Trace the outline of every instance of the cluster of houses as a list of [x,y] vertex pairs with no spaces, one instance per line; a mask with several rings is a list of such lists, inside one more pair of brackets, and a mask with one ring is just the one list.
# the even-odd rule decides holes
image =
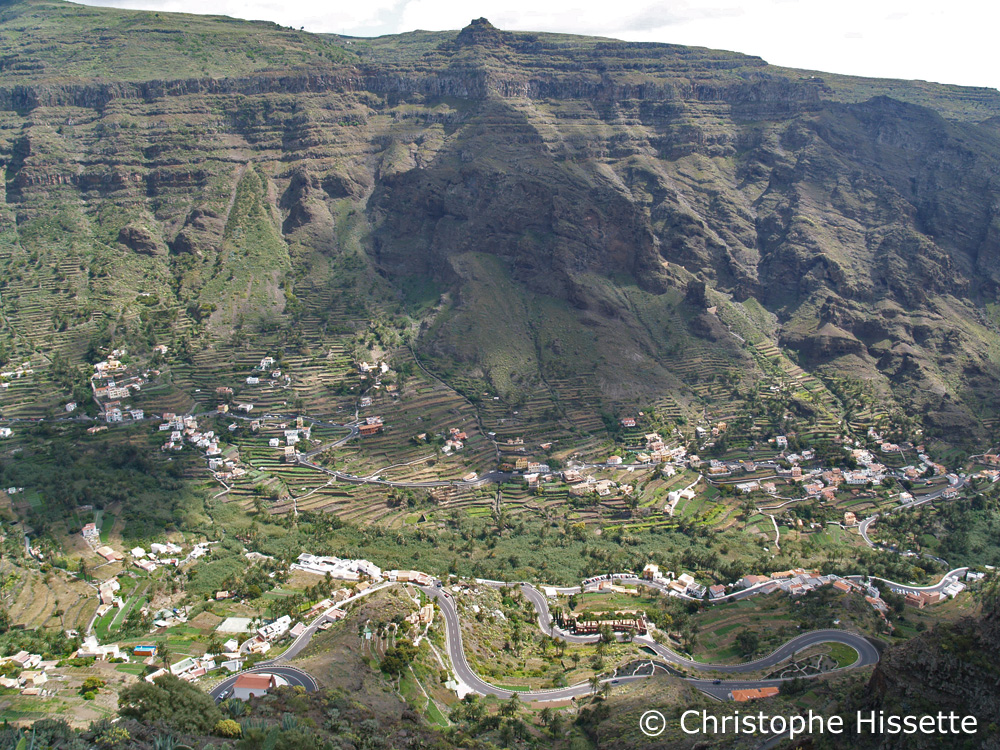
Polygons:
[[[663,437],[657,432],[643,434],[641,442],[634,450],[635,456],[635,463],[642,464],[659,464],[669,462],[682,462],[688,454],[686,448],[678,446],[674,447],[669,447]],[[605,463],[610,466],[620,465],[624,462],[620,456],[610,456]],[[630,416],[620,420],[623,427],[636,427],[636,420]]]
[[[298,570],[339,580],[375,583],[385,580],[392,582],[409,583],[425,586],[433,585],[435,579],[429,575],[420,571],[410,570],[395,570],[384,571],[372,562],[362,559],[346,559],[330,556],[319,556],[303,552],[289,568],[293,570]],[[354,590],[363,590],[356,586]]]
[[[570,484],[569,493],[574,496],[581,496],[595,494],[601,497],[614,496],[629,496],[635,488],[629,484],[616,482],[610,479],[598,479],[592,476],[587,476],[578,481]],[[525,479],[531,487],[530,475],[525,475]]]
[[17,690],[23,695],[43,696],[48,694],[44,686],[48,682],[50,671],[58,665],[56,660],[43,660],[41,655],[22,650],[15,654],[7,657],[0,657],[0,666],[7,667],[4,671],[11,672],[15,670],[21,670],[13,677],[0,676],[0,687]]
[[[262,376],[266,376],[271,384],[283,379],[285,385],[289,384],[291,379],[287,374],[283,374],[282,370],[277,367],[277,362],[272,356],[264,356],[250,375],[246,377],[245,381],[246,385],[253,386],[257,386],[261,384]],[[231,388],[229,395],[232,395]]]
[[[890,608],[882,598],[878,588],[860,581],[831,574],[826,575],[800,568],[763,575],[747,575],[731,586],[716,584],[708,587],[698,584],[690,574],[685,573],[675,578],[672,572],[662,573],[656,564],[650,563],[642,570],[642,578],[656,583],[670,595],[699,600],[705,598],[706,592],[710,601],[720,600],[735,595],[767,594],[781,590],[793,598],[828,585],[844,593],[854,592],[864,596],[865,600],[884,620]],[[949,583],[940,593],[934,592],[914,593],[900,589],[894,589],[895,593],[904,595],[906,604],[919,608],[954,597],[967,587],[958,580]],[[970,580],[981,578],[983,574],[970,571],[967,576]],[[612,587],[612,582],[602,582]]]
[[446,455],[454,451],[460,450],[464,447],[464,443],[467,439],[467,434],[456,427],[450,427],[448,436],[445,441],[442,451]]
[[[695,435],[698,441],[703,441],[710,439],[716,439],[725,434],[728,428],[728,423],[721,421],[716,424],[708,427],[700,426],[695,426]],[[711,447],[715,442],[705,442],[702,447]]]
[[[396,385],[391,383],[382,384],[382,378],[390,372],[390,367],[386,361],[377,361],[372,363],[362,360],[355,363],[364,390],[368,378],[372,378],[373,382],[370,386],[371,391],[377,392],[384,388],[387,393],[393,398],[398,398],[398,389]],[[373,397],[369,395],[362,395],[359,400],[359,408],[367,408],[373,406]]]
[[667,592],[696,599],[702,599],[708,589],[703,585],[697,583],[693,576],[685,572],[676,578],[672,572],[661,573],[658,565],[649,562],[642,571],[642,578],[660,583],[666,586]]
[[165,543],[152,543],[148,552],[143,547],[136,547],[129,550],[134,565],[148,573],[154,572],[158,566],[171,566],[176,567],[180,565],[182,561],[178,556],[181,552],[181,546],[169,542]]
[[159,432],[170,432],[169,441],[162,446],[162,450],[169,451],[181,450],[185,441],[204,451],[207,456],[219,456],[222,452],[218,443],[218,438],[212,430],[200,430],[196,417],[189,415],[177,415],[173,413],[164,413],[162,417],[163,421],[159,426]]
[[366,560],[345,559],[329,556],[319,556],[303,552],[289,568],[293,570],[298,570],[324,576],[329,574],[331,578],[339,580],[358,581],[364,579],[375,581],[382,580],[382,571],[378,566]]
[[[22,363],[12,370],[0,372],[0,389],[5,390],[9,389],[11,380],[17,380],[34,373],[34,371],[31,366],[30,361]],[[6,435],[0,434],[0,437],[11,437],[9,430]]]
[[[275,428],[282,433],[281,437],[276,436],[268,439],[268,446],[274,448],[280,448],[283,439],[285,444],[283,448],[283,460],[287,463],[296,463],[298,459],[298,453],[295,447],[301,441],[311,439],[311,425],[306,424],[300,415],[296,420],[294,427],[290,427],[288,423],[278,423]],[[254,420],[251,424],[251,429],[256,430],[260,428],[260,422]]]
[[[94,371],[90,380],[93,395],[100,407],[103,420],[108,423],[121,423],[127,418],[137,421],[145,419],[144,409],[130,407],[126,402],[141,390],[142,386],[146,384],[151,373],[147,372],[140,373],[136,368],[123,364],[122,359],[127,353],[125,349],[116,349],[104,359],[94,364]],[[76,409],[76,403],[69,403],[66,407],[70,412]]]
[[[186,561],[177,556],[181,555],[182,547],[168,541],[167,543],[151,543],[149,552],[141,547],[132,548],[129,552],[132,563],[138,568],[148,573],[152,573],[160,566],[179,566]],[[125,560],[125,555],[109,546],[100,544],[100,533],[95,523],[91,522],[82,527],[81,534],[93,551],[108,562],[121,562]],[[207,549],[207,543],[195,546],[187,558],[192,559],[205,555]],[[105,602],[101,596],[101,604],[113,602]],[[115,582],[115,590],[117,590],[117,582]]]
[[362,360],[357,363],[357,368],[360,374],[364,376],[373,375],[377,377],[389,373],[389,364],[383,361],[381,362],[370,363]]
[[648,631],[648,625],[644,613],[640,611],[616,611],[599,613],[589,612],[570,616],[562,619],[559,624],[564,628],[576,635],[591,635],[599,633],[602,628],[609,627],[614,633],[624,633],[636,635],[646,635]]
[[8,381],[20,378],[33,374],[34,370],[32,369],[30,361],[26,361],[17,366],[14,370],[0,372],[0,380]]

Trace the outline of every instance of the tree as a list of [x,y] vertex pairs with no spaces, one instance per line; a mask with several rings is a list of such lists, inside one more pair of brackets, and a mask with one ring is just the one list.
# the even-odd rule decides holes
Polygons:
[[223,717],[212,698],[200,689],[168,673],[158,678],[152,683],[141,681],[127,687],[119,694],[119,712],[121,716],[145,722],[162,722],[182,732],[208,734]]
[[82,694],[91,693],[95,693],[105,686],[105,681],[95,676],[88,676],[83,682],[79,691]]
[[563,718],[561,714],[555,713],[552,717],[548,727],[550,732],[553,737],[559,737],[563,732]]
[[402,643],[387,650],[379,668],[385,673],[391,676],[399,676],[409,665],[416,654],[416,649],[411,643]]
[[736,636],[736,644],[742,655],[752,655],[756,653],[760,645],[760,638],[756,632],[749,630],[744,630]]
[[512,695],[500,705],[500,711],[501,715],[511,718],[517,715],[520,708],[520,699],[517,693],[512,693]]

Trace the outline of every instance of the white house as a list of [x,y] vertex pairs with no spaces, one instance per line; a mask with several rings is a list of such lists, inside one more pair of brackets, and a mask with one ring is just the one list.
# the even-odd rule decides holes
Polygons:
[[258,629],[258,634],[267,640],[272,641],[282,636],[290,629],[291,623],[291,619],[289,615],[285,615]]

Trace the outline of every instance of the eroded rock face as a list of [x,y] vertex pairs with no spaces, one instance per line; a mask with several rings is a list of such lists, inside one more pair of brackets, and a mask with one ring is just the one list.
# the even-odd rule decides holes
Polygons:
[[154,234],[149,228],[139,225],[129,224],[121,228],[118,235],[118,241],[135,252],[146,255],[166,255],[167,249],[161,239]]
[[[891,99],[872,81],[788,75],[755,58],[725,52],[502,31],[481,18],[459,33],[404,36],[358,55],[341,43],[335,56],[225,76],[123,80],[47,76],[44,58],[0,85],[0,151],[7,177],[0,226],[43,224],[58,216],[72,230],[53,239],[28,231],[17,236],[22,251],[102,253],[113,244],[141,261],[122,268],[137,289],[144,279],[158,279],[189,306],[252,290],[268,290],[239,304],[243,317],[257,304],[282,310],[278,289],[286,274],[304,289],[322,276],[313,265],[321,255],[335,264],[350,240],[363,249],[371,269],[402,288],[415,276],[432,281],[460,307],[481,305],[484,277],[505,270],[518,293],[565,301],[579,326],[606,330],[606,341],[623,340],[622,352],[600,351],[606,360],[633,355],[656,363],[646,375],[607,364],[608,390],[652,393],[678,385],[669,369],[681,335],[725,349],[739,367],[752,367],[717,318],[704,312],[720,292],[740,302],[754,297],[777,319],[776,341],[797,351],[801,365],[882,382],[911,410],[974,425],[998,404],[997,326],[989,311],[1000,287],[999,131],[995,125],[1000,99],[985,92],[897,85]],[[427,345],[452,358],[472,357],[453,330],[429,327]],[[238,188],[250,168],[258,171],[252,210],[242,211]],[[469,315],[467,338],[490,338],[480,316]],[[660,306],[656,315],[637,309],[632,287]],[[692,283],[706,285],[690,309],[678,306]],[[86,315],[60,335],[90,338]],[[100,280],[79,284],[81,300],[99,291]],[[93,236],[93,251],[69,238]],[[22,294],[42,294],[25,276]],[[478,255],[496,259],[500,266],[468,261]],[[577,375],[594,376],[590,362]]]

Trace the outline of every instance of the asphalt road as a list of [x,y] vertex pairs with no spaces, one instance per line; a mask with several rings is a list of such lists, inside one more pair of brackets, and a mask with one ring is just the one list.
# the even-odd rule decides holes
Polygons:
[[[792,639],[767,656],[754,661],[736,665],[715,665],[696,662],[680,655],[648,638],[636,638],[635,641],[649,647],[665,662],[685,669],[738,675],[761,670],[777,664],[805,648],[822,643],[841,643],[854,649],[860,657],[849,669],[876,664],[880,656],[873,645],[860,635],[843,630],[821,630],[803,634]],[[480,694],[508,698],[515,693],[495,686],[481,679],[470,667],[465,655],[457,609],[452,595],[443,589],[434,587],[420,587],[425,594],[437,600],[446,625],[446,645],[457,675],[465,685]],[[761,687],[780,684],[782,680],[723,681],[716,685],[712,679],[684,678],[701,691],[725,700],[733,689]],[[548,605],[543,595],[532,587],[525,584],[520,587],[535,607],[541,631],[575,642],[591,642],[596,639],[576,636],[565,636],[552,628]],[[539,702],[566,700],[593,692],[590,683],[582,683],[564,688],[516,693],[522,701]],[[607,678],[603,682],[625,684],[647,677],[639,675]]]

